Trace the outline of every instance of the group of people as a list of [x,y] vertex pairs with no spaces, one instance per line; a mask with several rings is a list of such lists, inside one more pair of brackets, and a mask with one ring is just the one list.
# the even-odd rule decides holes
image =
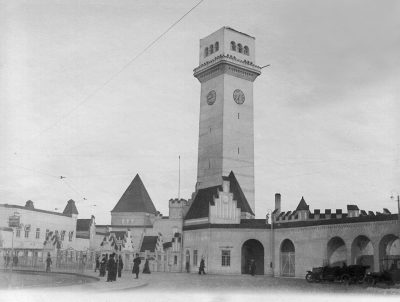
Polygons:
[[[8,254],[4,255],[4,265],[6,269],[10,264],[11,260],[11,259],[10,255],[7,253]],[[18,257],[15,253],[14,256],[12,258],[12,263],[11,263],[14,267],[18,265]]]
[[[121,255],[117,256],[114,252],[109,256],[108,254],[104,255],[100,261],[100,256],[97,256],[96,259],[95,272],[99,269],[99,276],[104,278],[107,270],[107,282],[117,281],[117,274],[119,278],[121,277],[124,264]],[[141,260],[137,252],[133,261],[133,266],[132,273],[136,275],[135,279],[139,279],[139,275]],[[150,274],[149,261],[147,258],[144,266],[143,273]]]

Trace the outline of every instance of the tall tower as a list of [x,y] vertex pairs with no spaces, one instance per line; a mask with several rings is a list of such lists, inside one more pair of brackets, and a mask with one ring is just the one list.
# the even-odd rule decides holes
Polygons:
[[199,189],[222,184],[222,176],[226,176],[233,171],[253,211],[255,210],[254,191],[254,148],[253,103],[253,82],[261,73],[261,68],[255,64],[255,38],[228,27],[224,27],[200,40],[199,66],[194,69],[194,76],[201,82],[198,158],[197,189]]

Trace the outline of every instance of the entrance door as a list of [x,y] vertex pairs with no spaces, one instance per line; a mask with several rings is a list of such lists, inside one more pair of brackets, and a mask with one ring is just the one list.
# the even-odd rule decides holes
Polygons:
[[255,272],[256,275],[264,275],[264,250],[263,246],[259,241],[254,239],[250,239],[245,242],[242,247],[242,274],[251,274],[251,265],[254,260],[256,269]]
[[292,277],[296,276],[295,275],[295,249],[294,245],[292,241],[288,239],[286,239],[282,242],[280,250],[280,266],[281,276]]

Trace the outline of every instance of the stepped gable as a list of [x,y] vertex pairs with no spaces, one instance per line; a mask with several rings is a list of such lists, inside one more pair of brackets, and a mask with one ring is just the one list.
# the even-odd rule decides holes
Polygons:
[[158,236],[144,236],[143,238],[142,245],[140,251],[141,252],[145,252],[146,250],[152,252],[154,252],[156,248],[158,239]]
[[309,205],[307,205],[304,199],[304,197],[302,197],[296,209],[296,211],[301,211],[306,210],[304,211],[309,211]]
[[78,215],[79,214],[75,204],[75,201],[71,199],[67,202],[67,204],[63,212],[63,214],[70,215],[74,214]]
[[143,212],[152,214],[156,214],[156,209],[143,183],[138,174],[137,174],[120,199],[116,205],[111,212]]
[[[209,205],[214,205],[214,197],[218,197],[218,191],[222,191],[222,185],[218,185],[198,190],[196,195],[188,212],[185,218],[187,220],[191,219],[204,218],[209,216]],[[228,176],[222,176],[223,180],[227,180],[230,181],[230,192],[233,193],[233,199],[237,201],[237,205],[241,210],[241,212],[246,212],[254,215],[254,214],[232,170]]]

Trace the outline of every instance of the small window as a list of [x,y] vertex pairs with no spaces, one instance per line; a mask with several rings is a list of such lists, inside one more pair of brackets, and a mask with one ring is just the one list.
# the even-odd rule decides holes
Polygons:
[[193,250],[193,265],[196,266],[197,266],[198,260],[198,250]]
[[177,256],[175,254],[174,259],[174,265],[177,265]]
[[236,51],[236,43],[233,41],[231,41],[231,50]]
[[73,235],[73,231],[70,231],[69,234],[69,241],[72,241]]
[[219,42],[215,42],[215,51],[216,53],[219,49]]
[[222,259],[221,265],[224,266],[230,266],[230,259],[231,255],[230,254],[230,250],[222,250],[222,257],[221,261]]
[[238,154],[240,154],[240,151],[239,146],[237,150]]
[[39,239],[40,237],[40,228],[37,228],[36,231],[36,239]]
[[210,45],[209,48],[210,55],[211,54],[215,51],[214,50],[213,45]]
[[25,238],[29,238],[29,230],[25,230]]
[[65,231],[62,231],[61,234],[61,241],[64,241],[65,235]]
[[204,51],[204,57],[207,57],[209,53],[208,47],[206,47]]
[[16,231],[16,237],[20,237],[21,235],[21,231],[22,230],[18,229]]
[[241,53],[243,52],[243,49],[241,44],[240,43],[236,46],[238,46],[238,52]]
[[49,232],[50,232],[47,228],[46,231],[46,240],[47,240],[49,236]]
[[238,113],[237,118],[240,119],[240,113]]
[[249,55],[249,50],[248,46],[244,46],[243,51],[245,55]]

